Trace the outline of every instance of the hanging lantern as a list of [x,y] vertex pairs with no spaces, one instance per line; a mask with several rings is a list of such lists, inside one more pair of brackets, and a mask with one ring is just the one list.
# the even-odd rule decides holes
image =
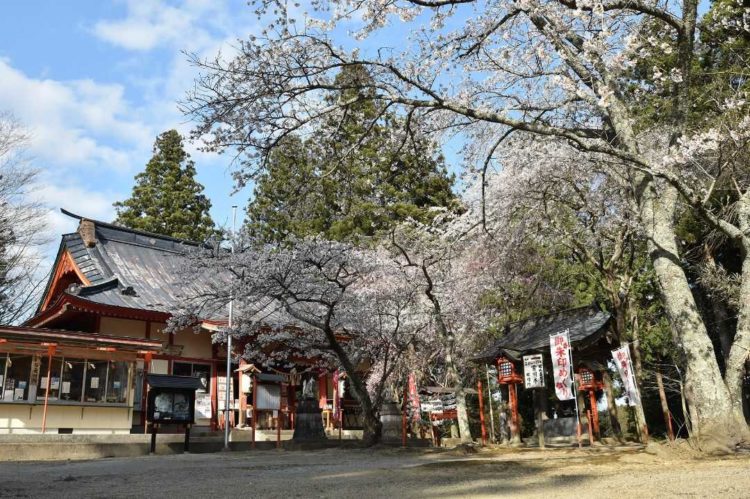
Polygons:
[[516,372],[515,364],[512,361],[505,357],[499,357],[497,360],[498,382],[501,384],[509,384],[521,382],[521,377]]
[[588,390],[592,390],[596,391],[602,388],[602,383],[596,379],[594,371],[588,368],[584,367],[580,367],[578,370],[577,377],[578,389],[583,391]]

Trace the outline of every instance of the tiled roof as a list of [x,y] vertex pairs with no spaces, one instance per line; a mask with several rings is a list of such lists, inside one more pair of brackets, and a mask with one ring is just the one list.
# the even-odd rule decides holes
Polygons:
[[606,331],[611,315],[595,306],[588,306],[563,311],[507,324],[501,337],[494,342],[489,348],[476,357],[477,360],[494,359],[501,353],[505,353],[515,358],[527,353],[549,350],[549,336],[568,329],[571,344],[574,348],[582,344],[595,341]]
[[[181,284],[180,277],[185,262],[184,253],[200,248],[196,243],[131,229],[100,221],[94,221],[96,244],[92,247],[87,247],[78,232],[63,235],[61,250],[67,250],[91,284],[67,291],[86,300],[99,304],[168,313],[173,313],[188,294],[207,289],[207,282],[193,281],[188,290]],[[83,217],[63,211],[68,215],[79,219]]]

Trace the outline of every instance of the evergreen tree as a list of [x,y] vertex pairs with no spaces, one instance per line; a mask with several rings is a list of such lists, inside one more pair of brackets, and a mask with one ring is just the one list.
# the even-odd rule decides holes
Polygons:
[[301,237],[320,234],[331,240],[354,241],[375,235],[406,219],[428,222],[438,213],[433,207],[456,208],[457,202],[452,190],[453,178],[447,173],[443,158],[433,152],[431,144],[425,138],[400,136],[404,128],[404,119],[387,112],[375,98],[370,75],[362,66],[348,66],[337,76],[337,83],[344,89],[328,96],[328,102],[345,101],[349,103],[341,115],[334,116],[314,131],[314,137],[306,140],[293,136],[285,138],[284,147],[278,149],[270,156],[267,169],[256,181],[254,196],[248,205],[246,227],[252,235],[264,241],[280,242],[291,236]]
[[193,161],[184,149],[182,136],[175,130],[169,130],[158,136],[154,145],[153,154],[144,171],[136,175],[132,196],[125,201],[113,203],[117,211],[116,223],[128,227],[182,239],[202,241],[215,232],[215,226],[209,214],[211,203],[203,193],[203,186],[195,180],[196,169]]

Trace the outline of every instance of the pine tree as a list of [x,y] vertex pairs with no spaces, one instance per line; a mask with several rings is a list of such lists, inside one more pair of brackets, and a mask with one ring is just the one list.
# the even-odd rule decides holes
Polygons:
[[348,66],[337,77],[337,83],[345,88],[341,91],[328,96],[329,103],[340,100],[351,102],[343,115],[333,117],[315,130],[312,138],[305,140],[295,136],[286,137],[283,148],[277,149],[271,156],[266,170],[256,181],[254,196],[248,205],[246,227],[252,235],[264,241],[281,242],[292,236],[301,237],[320,234],[331,240],[354,241],[373,236],[409,218],[428,223],[436,214],[434,207],[455,209],[458,203],[452,191],[453,178],[448,174],[442,157],[434,153],[429,142],[425,138],[410,137],[409,147],[403,147],[397,135],[405,128],[403,119],[385,111],[375,99],[370,76],[362,66]]
[[117,213],[116,223],[124,226],[178,238],[196,241],[203,241],[216,231],[215,226],[209,214],[211,203],[203,193],[203,186],[195,180],[196,171],[194,163],[184,149],[182,136],[175,130],[169,130],[158,136],[154,145],[153,156],[146,166],[145,170],[137,175],[131,197],[125,201],[114,203]]

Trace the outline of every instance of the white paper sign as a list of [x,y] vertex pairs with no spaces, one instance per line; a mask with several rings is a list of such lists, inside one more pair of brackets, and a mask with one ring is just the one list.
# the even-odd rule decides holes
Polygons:
[[575,397],[572,388],[572,376],[570,362],[570,344],[569,342],[568,329],[555,335],[550,335],[550,346],[556,395],[560,401],[571,400]]
[[91,377],[90,380],[90,388],[94,389],[98,389],[99,387],[99,377]]
[[64,394],[68,394],[70,393],[71,383],[66,381],[63,381],[62,384],[62,393]]
[[198,392],[196,395],[195,404],[195,417],[198,419],[202,418],[206,419],[211,417],[211,398],[209,393],[202,393]]
[[[226,402],[226,376],[217,376],[217,383],[218,391],[217,395],[218,403],[219,410],[224,410]],[[230,376],[230,394],[234,394],[234,380]],[[233,398],[230,397],[230,409],[235,407],[234,403]]]
[[45,376],[41,378],[41,381],[40,388],[47,390],[47,386],[48,378]]
[[618,349],[612,351],[613,358],[620,374],[623,384],[625,395],[627,397],[629,406],[635,406],[638,399],[638,395],[628,347],[627,344]]
[[544,376],[543,359],[542,354],[537,354],[533,355],[528,355],[523,357],[524,367],[524,375],[525,389],[542,388],[545,386]]

